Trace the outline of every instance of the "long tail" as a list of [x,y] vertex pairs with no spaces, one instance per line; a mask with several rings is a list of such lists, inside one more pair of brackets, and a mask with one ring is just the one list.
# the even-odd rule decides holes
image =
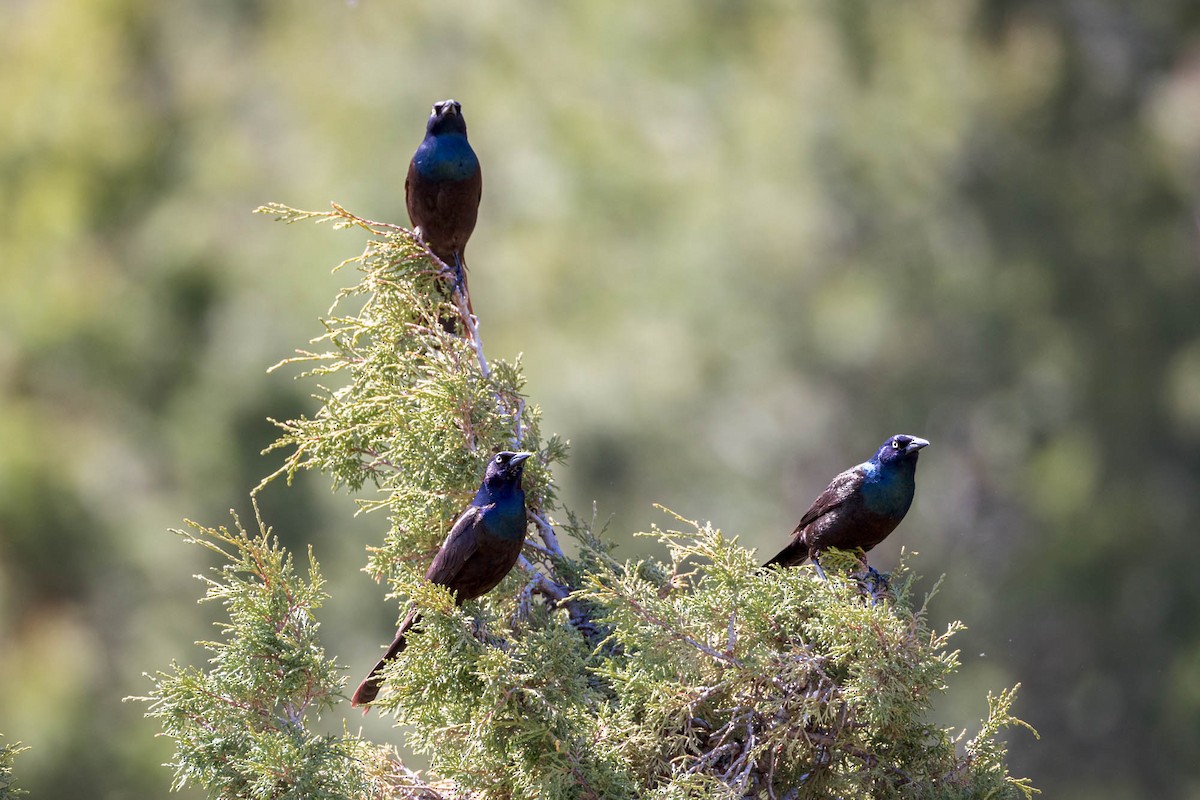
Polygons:
[[353,707],[366,706],[373,702],[378,694],[382,683],[382,671],[388,662],[398,656],[406,647],[406,634],[420,619],[420,615],[414,611],[410,611],[400,625],[395,638],[384,655],[360,684],[351,699],[351,703]]
[[798,566],[808,559],[809,555],[809,551],[807,545],[802,542],[793,542],[786,547],[768,561],[762,565],[762,569],[775,565],[779,565],[787,567]]

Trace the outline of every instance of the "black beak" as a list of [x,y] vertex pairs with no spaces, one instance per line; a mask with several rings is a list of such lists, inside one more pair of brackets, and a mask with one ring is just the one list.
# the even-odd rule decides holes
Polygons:
[[914,436],[906,448],[906,453],[913,453],[928,446],[930,441]]

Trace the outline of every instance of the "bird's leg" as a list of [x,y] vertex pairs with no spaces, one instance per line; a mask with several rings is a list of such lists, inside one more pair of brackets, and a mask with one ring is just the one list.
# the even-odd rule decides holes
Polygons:
[[863,576],[857,579],[863,594],[870,598],[873,605],[880,601],[881,597],[885,597],[890,587],[887,576],[879,572],[867,563],[864,552],[860,557],[860,562],[864,570]]
[[817,556],[813,554],[810,559],[819,578],[824,582],[828,583],[828,579],[820,565]]
[[870,594],[873,604],[878,604],[889,597],[890,591],[890,586],[886,575],[871,569],[870,573],[873,583]]
[[874,591],[878,591],[881,586],[885,590],[889,588],[887,576],[879,572],[867,562],[865,551],[860,551],[859,555],[860,563],[866,572],[866,576],[870,581]]
[[887,575],[879,572],[874,568],[868,565],[867,566],[867,573],[873,585],[877,588],[881,587],[885,589],[889,588],[889,581]]
[[455,290],[461,293],[465,291],[465,267],[463,263],[460,251],[456,250],[454,253],[454,284]]

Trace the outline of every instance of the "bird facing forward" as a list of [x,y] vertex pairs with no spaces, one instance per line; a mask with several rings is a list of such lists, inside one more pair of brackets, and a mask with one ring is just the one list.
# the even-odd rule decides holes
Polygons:
[[[504,451],[494,456],[487,466],[484,478],[474,498],[457,519],[426,573],[426,580],[446,587],[455,593],[457,605],[482,596],[501,582],[518,560],[525,537],[526,525],[525,495],[521,483],[525,460],[532,454]],[[420,620],[419,611],[414,607],[405,615],[389,648],[356,690],[351,701],[353,706],[368,705],[377,696],[382,680],[381,672],[388,662],[405,649],[407,632]]]
[[868,551],[886,538],[900,523],[910,508],[915,492],[915,471],[920,450],[930,444],[926,439],[901,434],[890,437],[869,460],[839,474],[810,506],[793,532],[791,542],[765,565],[796,566],[811,558],[816,564],[819,553],[828,548]]
[[455,271],[455,287],[466,295],[464,250],[476,224],[482,189],[482,175],[479,160],[468,141],[466,124],[458,100],[448,99],[434,104],[426,128],[426,135],[411,159],[405,183],[406,206],[411,222],[422,240],[436,256]]

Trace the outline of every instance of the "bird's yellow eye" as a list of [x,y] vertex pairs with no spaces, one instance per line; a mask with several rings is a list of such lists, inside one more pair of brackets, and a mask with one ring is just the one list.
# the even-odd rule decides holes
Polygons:
[[892,447],[897,450],[901,448],[901,444],[899,440],[894,439],[892,442]]

